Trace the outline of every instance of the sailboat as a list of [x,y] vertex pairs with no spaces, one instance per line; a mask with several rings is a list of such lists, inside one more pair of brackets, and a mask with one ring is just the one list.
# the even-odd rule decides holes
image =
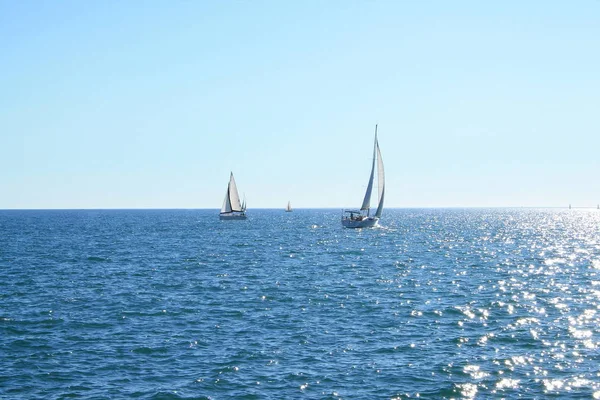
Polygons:
[[[364,228],[377,226],[383,210],[385,187],[384,167],[378,142],[377,135],[377,124],[375,130],[375,137],[374,142],[372,166],[369,180],[363,202],[360,210],[348,210],[343,213],[341,222],[344,227],[349,228]],[[375,167],[377,164],[378,194],[378,203],[376,211],[372,217],[370,214],[370,203],[375,174]]]
[[231,172],[230,178],[225,197],[221,210],[220,215],[220,220],[242,220],[246,219],[246,202],[241,203],[233,173]]
[[286,212],[292,212],[293,210],[291,206],[291,204],[289,200],[285,209]]

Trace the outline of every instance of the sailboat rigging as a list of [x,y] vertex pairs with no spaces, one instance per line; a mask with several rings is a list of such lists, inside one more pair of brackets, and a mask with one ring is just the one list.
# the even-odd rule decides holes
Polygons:
[[[358,210],[349,210],[344,212],[342,216],[342,225],[347,228],[358,228],[373,227],[377,225],[382,214],[384,201],[385,187],[384,167],[378,142],[377,135],[377,126],[376,124],[373,152],[372,166],[369,180],[361,208]],[[370,204],[376,168],[377,165],[378,197],[378,205],[374,216],[370,216]]]
[[235,180],[232,171],[231,173],[229,182],[223,203],[220,214],[220,220],[241,220],[246,219],[246,201],[244,200],[243,204],[241,203]]

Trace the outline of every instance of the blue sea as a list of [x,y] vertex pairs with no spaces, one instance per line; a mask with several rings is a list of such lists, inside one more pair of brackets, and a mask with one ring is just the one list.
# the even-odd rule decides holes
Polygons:
[[593,209],[385,209],[380,228],[360,230],[342,229],[339,210],[298,209],[292,212],[249,209],[247,221],[219,221],[218,210],[50,210],[0,211],[0,399],[105,399],[122,398],[165,399],[321,399],[600,398],[600,211]]

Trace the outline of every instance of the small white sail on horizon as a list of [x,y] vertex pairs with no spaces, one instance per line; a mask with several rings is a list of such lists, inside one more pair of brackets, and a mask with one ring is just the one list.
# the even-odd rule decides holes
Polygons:
[[236,183],[232,171],[231,173],[229,182],[223,203],[220,214],[220,219],[246,219],[246,202],[241,203]]
[[285,209],[286,212],[292,212],[293,210],[291,206],[291,204],[289,200]]
[[[384,198],[385,192],[385,178],[384,167],[378,142],[377,133],[377,126],[376,124],[373,152],[372,166],[368,184],[360,211],[358,210],[352,210],[344,212],[349,215],[342,215],[342,226],[349,228],[355,228],[372,227],[377,225],[383,211]],[[374,216],[370,216],[370,205],[375,175],[377,169],[378,195],[378,205]]]

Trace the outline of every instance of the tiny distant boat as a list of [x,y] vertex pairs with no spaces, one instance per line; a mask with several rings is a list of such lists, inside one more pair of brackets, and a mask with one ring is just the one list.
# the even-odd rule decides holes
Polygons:
[[246,219],[246,204],[245,199],[243,204],[241,203],[235,180],[232,172],[231,171],[230,179],[224,201],[219,215],[221,220],[242,220]]
[[292,212],[293,210],[291,206],[291,204],[289,200],[285,209],[286,212]]
[[[385,187],[384,166],[379,147],[377,136],[377,124],[375,130],[375,134],[372,165],[370,176],[363,202],[360,210],[352,210],[344,211],[341,222],[344,227],[349,228],[365,228],[377,226],[382,214],[384,201]],[[378,196],[378,205],[374,216],[370,216],[370,204],[375,174],[375,167],[377,164]]]

